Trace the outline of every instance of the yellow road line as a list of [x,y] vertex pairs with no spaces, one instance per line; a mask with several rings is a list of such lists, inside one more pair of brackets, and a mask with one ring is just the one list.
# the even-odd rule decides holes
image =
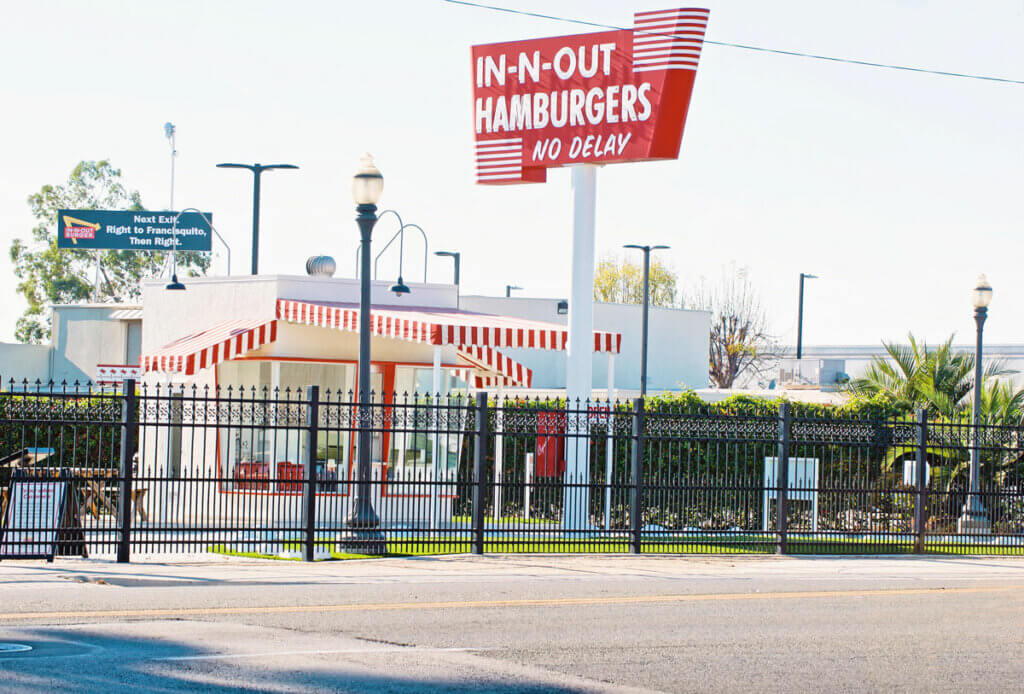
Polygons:
[[31,612],[0,613],[0,622],[9,620],[162,617],[329,612],[358,612],[552,606],[620,605],[656,603],[677,603],[790,599],[898,596],[990,593],[1024,591],[1024,585],[975,587],[809,591],[746,593],[693,594],[521,599],[496,600],[350,604],[213,607]]

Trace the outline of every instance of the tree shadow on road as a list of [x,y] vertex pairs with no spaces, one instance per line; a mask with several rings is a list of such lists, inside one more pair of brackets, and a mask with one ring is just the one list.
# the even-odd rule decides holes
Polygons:
[[[435,693],[450,692],[509,694],[570,693],[593,690],[551,682],[529,681],[512,668],[487,669],[491,659],[480,659],[475,665],[473,656],[463,651],[453,659],[431,657],[440,651],[389,647],[331,651],[290,651],[286,645],[279,650],[289,665],[273,664],[274,657],[231,657],[178,640],[118,637],[85,628],[26,627],[3,630],[0,640],[32,645],[33,651],[0,656],[0,690],[40,694],[44,693],[90,694],[199,691],[217,694],[232,692],[348,692],[356,693],[409,692]],[[274,641],[269,638],[264,651],[275,654]]]

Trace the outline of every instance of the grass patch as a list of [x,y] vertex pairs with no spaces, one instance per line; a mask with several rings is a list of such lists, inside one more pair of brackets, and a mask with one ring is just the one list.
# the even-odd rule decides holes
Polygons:
[[[729,555],[770,554],[776,552],[776,544],[762,535],[722,534],[714,536],[667,536],[663,539],[646,539],[641,546],[642,555]],[[538,539],[495,538],[487,537],[482,550],[487,554],[629,554],[632,550],[632,544],[625,538]],[[803,536],[789,536],[788,555],[902,555],[914,553],[914,542],[902,539],[889,541],[866,538],[814,538]],[[398,539],[387,540],[385,555],[374,555],[338,551],[336,541],[317,540],[317,549],[330,551],[330,559],[338,560],[468,554],[474,550],[473,542],[463,539],[425,538],[418,541]],[[993,545],[977,543],[965,544],[925,542],[924,554],[948,556],[959,555],[1024,556],[1024,546]],[[302,557],[283,557],[273,554],[233,549],[230,545],[220,544],[208,547],[207,552],[228,556],[291,561],[299,561]],[[302,552],[302,543],[291,541],[280,544],[284,551]]]

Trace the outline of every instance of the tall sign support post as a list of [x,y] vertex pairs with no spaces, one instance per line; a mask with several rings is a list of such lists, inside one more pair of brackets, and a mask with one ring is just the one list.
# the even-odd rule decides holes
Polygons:
[[[489,185],[545,182],[547,168],[571,167],[574,214],[566,387],[569,408],[584,411],[592,390],[594,240],[597,167],[602,164],[677,159],[709,13],[708,9],[682,8],[635,13],[633,29],[473,46],[472,52],[477,183]],[[564,526],[568,530],[589,529],[589,443],[585,415],[568,416]]]

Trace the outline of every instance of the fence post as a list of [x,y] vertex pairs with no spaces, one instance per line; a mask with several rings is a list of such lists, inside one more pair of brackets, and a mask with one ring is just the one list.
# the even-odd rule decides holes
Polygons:
[[916,469],[915,482],[916,489],[915,502],[915,541],[914,552],[919,554],[924,552],[924,541],[926,518],[927,482],[927,446],[928,436],[927,409],[921,408],[918,412]]
[[485,482],[485,467],[486,453],[488,449],[488,431],[487,392],[477,392],[476,397],[476,424],[472,482],[472,517],[471,522],[473,534],[473,554],[484,554],[484,523],[483,494]]
[[303,561],[312,562],[315,558],[316,496],[316,477],[319,419],[319,385],[307,386],[305,391],[306,401],[306,426],[307,432],[306,479],[303,487],[302,510],[302,519],[305,532],[303,557]]
[[786,554],[788,550],[788,490],[789,472],[788,465],[790,450],[792,417],[790,403],[784,402],[780,404],[777,459],[778,468],[776,478],[777,488],[777,530],[779,542],[778,549],[778,554]]
[[126,563],[130,562],[130,550],[131,528],[134,513],[132,500],[133,486],[133,458],[136,446],[138,426],[136,383],[134,379],[125,379],[122,385],[122,406],[120,430],[121,438],[119,461],[118,506],[117,504],[119,536],[117,551],[117,563]]
[[636,554],[640,554],[642,550],[641,546],[643,489],[642,468],[642,452],[644,444],[644,398],[634,398],[633,405],[632,430],[631,445],[631,475],[632,483],[630,489],[630,535],[631,551]]

